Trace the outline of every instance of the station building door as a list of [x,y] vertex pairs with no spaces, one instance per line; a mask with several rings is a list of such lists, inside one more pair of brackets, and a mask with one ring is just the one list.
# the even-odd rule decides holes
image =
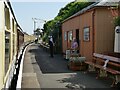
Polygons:
[[76,39],[78,44],[79,50],[77,52],[79,53],[80,48],[80,44],[79,35],[79,29],[76,29]]

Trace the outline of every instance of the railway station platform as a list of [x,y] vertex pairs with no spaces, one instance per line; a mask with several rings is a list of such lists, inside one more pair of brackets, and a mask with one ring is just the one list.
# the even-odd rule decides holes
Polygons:
[[108,79],[96,79],[95,76],[97,74],[93,73],[88,73],[86,74],[82,71],[72,71],[67,68],[67,60],[64,60],[61,55],[54,55],[54,58],[49,57],[49,53],[45,51],[41,48],[40,49],[39,44],[32,44],[27,47],[24,58],[23,67],[22,75],[21,88],[34,88],[33,90],[36,88],[40,89],[38,90],[45,88],[59,88],[70,89],[79,88],[77,89],[81,90],[85,88],[90,88],[91,90],[95,89],[94,90],[98,89],[113,90],[110,87],[112,80]]
[[25,53],[23,65],[22,78],[21,88],[40,88],[40,85],[37,79],[37,76],[35,72],[32,64],[34,63],[32,62],[35,62],[34,56],[29,52],[30,48],[30,46],[28,46]]

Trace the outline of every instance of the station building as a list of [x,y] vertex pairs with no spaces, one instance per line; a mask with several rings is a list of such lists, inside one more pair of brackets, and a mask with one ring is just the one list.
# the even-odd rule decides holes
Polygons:
[[113,12],[117,14],[118,14],[118,9],[116,9],[116,4],[112,3],[95,3],[83,9],[72,16],[63,21],[62,26],[62,52],[65,53],[67,49],[69,49],[71,46],[71,42],[73,38],[76,38],[79,45],[79,54],[80,52],[81,56],[85,56],[87,60],[91,60],[92,58],[92,54],[95,53],[113,52],[114,50],[114,33],[115,27],[114,23],[115,15],[114,17]]

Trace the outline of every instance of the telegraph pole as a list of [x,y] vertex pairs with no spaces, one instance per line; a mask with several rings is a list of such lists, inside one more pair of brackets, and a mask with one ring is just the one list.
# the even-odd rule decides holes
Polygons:
[[36,23],[38,22],[34,21],[34,32],[36,29]]
[[46,20],[41,19],[37,18],[32,18],[32,19],[34,23],[34,33],[35,35],[36,25],[37,21],[42,21],[42,23],[46,23]]
[[32,19],[34,22],[34,32],[36,29],[36,24],[37,22],[35,21],[41,21],[45,23],[46,23],[46,20],[41,19],[37,18],[32,18]]
[[33,22],[34,26],[33,24],[34,28],[34,34],[36,37],[37,38],[40,36],[36,34],[38,34],[36,31],[36,25],[37,21],[43,21],[40,23],[46,23],[46,20],[41,19],[37,18],[32,18]]

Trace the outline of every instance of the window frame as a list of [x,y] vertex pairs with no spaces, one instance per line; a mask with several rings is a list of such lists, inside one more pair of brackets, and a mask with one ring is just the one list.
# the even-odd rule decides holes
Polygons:
[[[9,32],[9,31],[5,30],[5,75],[8,71],[9,70],[9,66],[11,61],[11,32]],[[6,43],[6,41],[7,39],[6,39],[6,35],[8,35],[9,39],[8,39],[9,40],[9,43]],[[6,50],[8,49],[8,52],[6,52]],[[7,59],[7,56],[8,56],[8,59]],[[8,47],[6,48],[6,47]],[[7,46],[6,46],[7,45]]]
[[72,41],[73,37],[73,31],[71,30],[72,31],[68,31],[68,41]]
[[[83,41],[86,42],[90,42],[90,26],[86,27],[84,27],[83,30]],[[86,38],[87,36],[87,40]]]
[[67,32],[65,30],[64,35],[64,39],[66,42],[67,38]]
[[4,11],[5,17],[5,26],[7,30],[10,30],[11,28],[10,15],[10,11],[8,7],[7,7],[5,3],[5,8],[4,9],[5,13]]

